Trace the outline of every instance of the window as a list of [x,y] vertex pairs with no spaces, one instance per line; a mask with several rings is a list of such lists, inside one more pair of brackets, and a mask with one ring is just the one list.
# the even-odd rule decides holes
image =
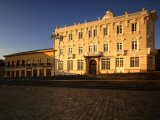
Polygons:
[[108,52],[109,50],[109,44],[107,43],[105,44],[104,45],[104,52]]
[[68,49],[68,54],[72,54],[72,48],[70,46]]
[[153,57],[149,57],[148,60],[149,66],[150,68],[154,67],[153,60],[154,60]]
[[51,63],[50,58],[47,58],[47,63]]
[[108,59],[102,59],[101,62],[101,66],[102,64],[101,69],[104,70],[110,69],[110,58],[106,58]]
[[117,51],[122,51],[123,50],[123,46],[122,42],[118,42],[117,45]]
[[139,67],[139,57],[131,57],[130,60],[130,67]]
[[78,60],[77,69],[79,70],[83,70],[83,60]]
[[79,32],[79,39],[83,39],[83,32]]
[[118,25],[120,26],[117,26],[117,34],[122,33],[122,25]]
[[116,67],[123,67],[123,58],[116,58]]
[[97,45],[93,45],[93,52],[97,52]]
[[69,35],[69,40],[73,40],[73,37],[71,32]]
[[68,60],[67,63],[67,70],[73,70],[73,60]]
[[63,61],[59,61],[58,64],[58,70],[63,70]]
[[106,35],[108,35],[108,27],[107,27],[103,29],[103,33],[104,37]]
[[93,37],[97,37],[97,30],[94,30],[93,33]]
[[89,30],[89,34],[88,32],[89,36],[90,39],[92,36],[92,30]]
[[59,51],[59,55],[63,55],[63,49],[60,49]]
[[89,52],[92,52],[92,47],[93,46],[89,45]]
[[64,39],[63,35],[60,35],[59,38],[60,41],[63,41],[63,37]]
[[137,23],[132,23],[131,26],[131,30],[132,32],[137,31]]
[[132,50],[137,50],[137,41],[133,40],[135,41],[132,41]]
[[83,52],[83,47],[80,46],[78,52],[80,54],[84,53]]

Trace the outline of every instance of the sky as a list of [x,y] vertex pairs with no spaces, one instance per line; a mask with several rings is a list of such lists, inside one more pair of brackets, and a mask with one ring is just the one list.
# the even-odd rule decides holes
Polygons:
[[[53,40],[49,38],[49,37],[57,26],[60,27],[64,27],[64,25],[72,25],[76,22],[83,23],[85,20],[90,21],[95,20],[99,17],[104,17],[106,10],[111,10],[115,16],[123,15],[126,10],[130,13],[141,11],[142,7],[148,10],[156,10],[159,17],[160,15],[160,0],[0,0],[0,59],[4,59],[2,55],[6,55],[19,52],[34,50],[40,49],[44,49],[53,47]],[[155,44],[156,48],[160,48],[160,18],[156,21],[155,34],[155,39],[156,43]]]

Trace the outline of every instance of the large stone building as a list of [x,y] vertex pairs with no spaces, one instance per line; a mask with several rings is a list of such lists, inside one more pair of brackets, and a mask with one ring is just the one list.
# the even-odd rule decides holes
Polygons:
[[53,48],[49,48],[49,49],[36,50],[32,51],[23,52],[7,55],[3,56],[5,57],[5,63],[6,61],[5,67],[6,73],[6,77],[10,77],[12,78],[17,77],[15,78],[24,77],[44,77],[53,76],[54,74],[54,64],[53,62],[54,52]]
[[55,38],[54,42],[54,49],[56,50],[55,55],[55,75],[64,74],[95,74],[118,73],[125,73],[140,72],[155,71],[155,56],[156,52],[155,47],[155,39],[154,32],[155,34],[154,26],[155,28],[155,23],[158,17],[155,11],[150,11],[143,9],[139,12],[128,14],[126,11],[125,14],[120,16],[115,16],[111,11],[107,11],[105,15],[97,20],[89,22],[85,21],[84,23],[80,23],[70,26],[66,26],[62,28],[56,28],[53,34]]

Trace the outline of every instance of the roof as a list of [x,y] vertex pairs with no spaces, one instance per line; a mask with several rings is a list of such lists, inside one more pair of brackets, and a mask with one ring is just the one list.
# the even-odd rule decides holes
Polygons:
[[4,55],[3,57],[17,56],[19,55],[32,54],[45,52],[52,51],[56,51],[52,48],[47,48],[49,49],[45,49],[35,50],[22,52],[10,54],[8,55]]

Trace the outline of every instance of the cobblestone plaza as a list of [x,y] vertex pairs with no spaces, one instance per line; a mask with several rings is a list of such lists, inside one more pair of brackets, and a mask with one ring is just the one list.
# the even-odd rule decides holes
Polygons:
[[0,97],[1,95],[0,104],[0,120],[160,120],[160,91],[130,90],[106,89],[100,89],[78,88],[71,88],[49,87],[44,87],[10,86],[4,86],[0,85]]

